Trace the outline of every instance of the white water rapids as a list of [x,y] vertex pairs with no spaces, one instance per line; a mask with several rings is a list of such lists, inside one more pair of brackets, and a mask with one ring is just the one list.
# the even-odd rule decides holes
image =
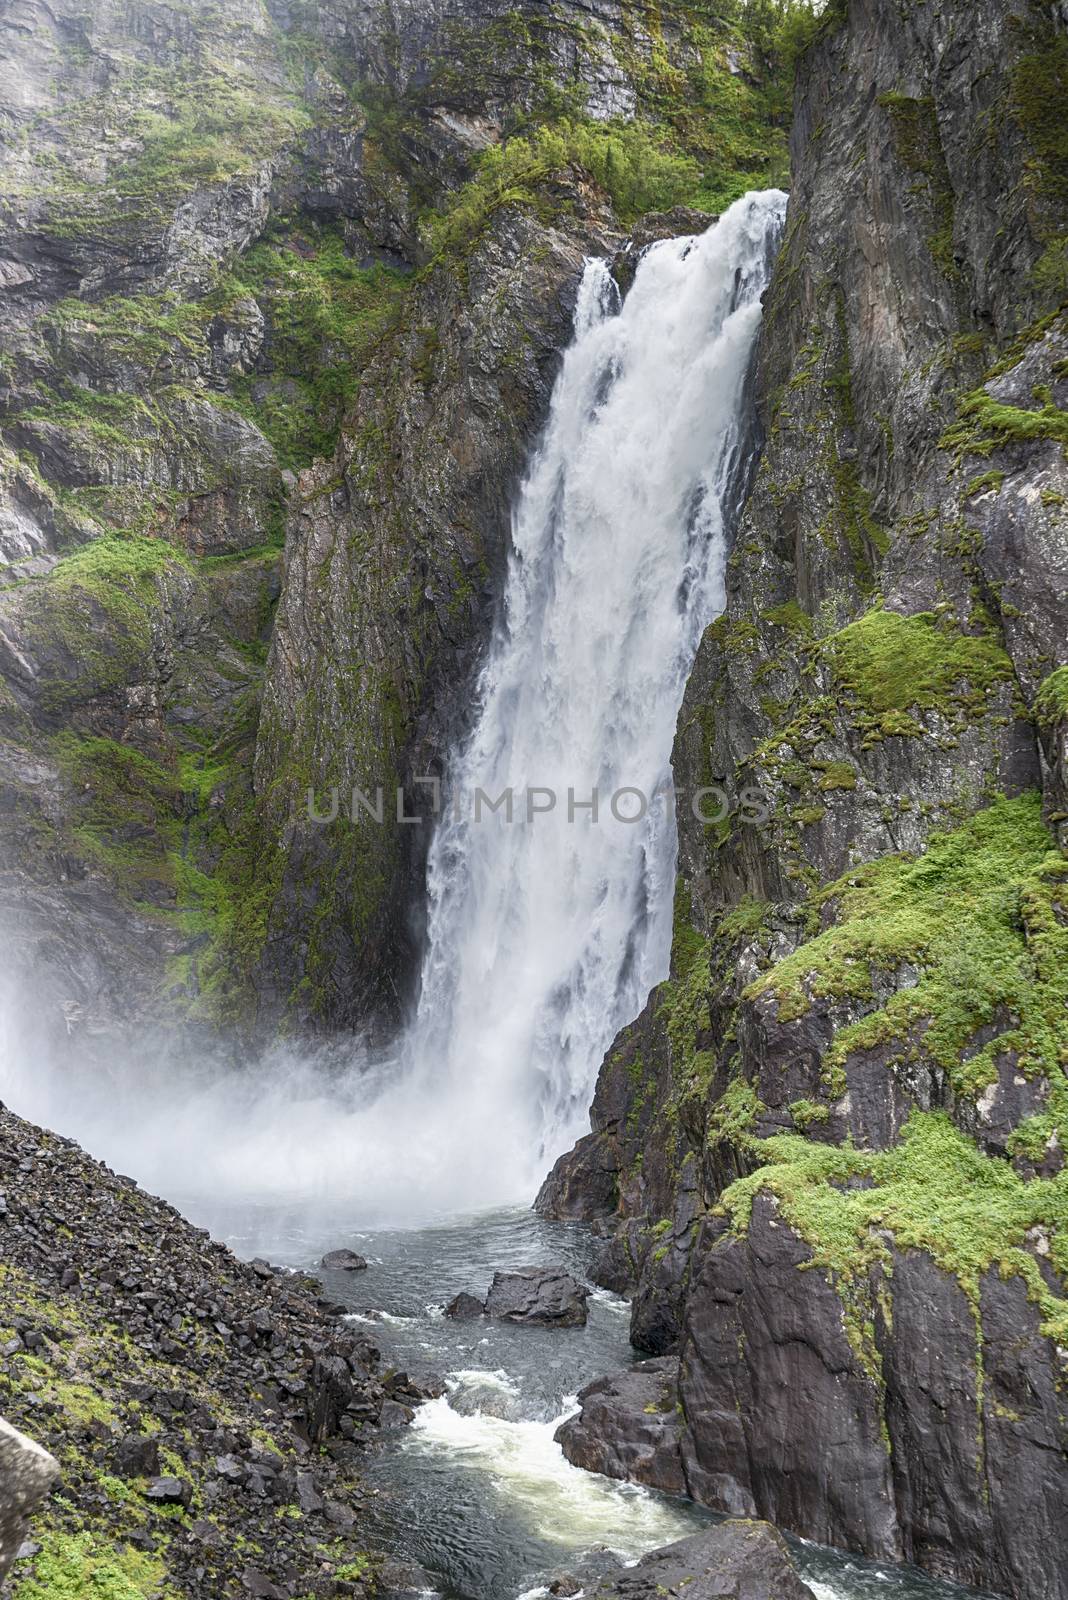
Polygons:
[[[530,1199],[553,1159],[582,1133],[600,1061],[618,1029],[635,1015],[668,966],[676,846],[669,757],[683,691],[702,631],[721,609],[727,519],[751,448],[743,389],[787,197],[773,191],[744,197],[701,237],[661,241],[643,253],[623,303],[604,261],[588,263],[544,434],[518,498],[502,619],[479,680],[471,736],[453,760],[448,787],[459,803],[440,824],[430,852],[428,946],[417,1013],[394,1060],[340,1082],[284,1050],[241,1075],[171,1060],[152,1072],[153,1051],[113,1066],[110,1082],[36,1057],[17,1033],[0,1064],[0,1094],[13,1108],[82,1138],[88,1148],[167,1194],[343,1202],[365,1220],[412,1220]],[[476,790],[495,800],[511,789],[515,809],[472,815]],[[527,820],[528,790],[537,806],[555,805]]]

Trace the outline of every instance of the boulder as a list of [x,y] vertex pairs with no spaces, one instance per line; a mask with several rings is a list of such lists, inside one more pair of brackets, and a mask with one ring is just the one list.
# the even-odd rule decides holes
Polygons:
[[566,1327],[585,1325],[587,1318],[586,1302],[591,1291],[560,1267],[529,1267],[495,1273],[485,1305],[486,1315],[512,1323]]
[[327,1270],[353,1272],[366,1270],[369,1262],[362,1256],[348,1248],[339,1248],[326,1253],[321,1259],[320,1265]]
[[60,1470],[57,1461],[34,1442],[0,1419],[0,1583],[4,1579],[21,1547],[30,1516],[49,1491]]
[[687,1492],[680,1444],[681,1424],[677,1405],[677,1360],[662,1357],[595,1381],[580,1392],[581,1413],[562,1424],[555,1436],[568,1460],[574,1465],[618,1479],[629,1480],[671,1494],[681,1495]]
[[612,1600],[612,1596],[627,1600],[654,1600],[665,1595],[685,1595],[686,1600],[812,1600],[812,1592],[799,1578],[782,1535],[764,1522],[734,1520],[649,1554],[617,1578],[592,1590],[591,1600]]
[[183,1479],[173,1475],[165,1475],[150,1479],[143,1490],[144,1497],[162,1505],[176,1505],[187,1509],[192,1499],[192,1490],[190,1484]]
[[467,1292],[461,1292],[445,1307],[444,1316],[459,1320],[472,1320],[485,1314],[486,1308],[484,1303],[475,1296]]
[[114,1472],[120,1479],[157,1477],[160,1470],[160,1460],[158,1440],[151,1436],[131,1432],[123,1437],[115,1448],[113,1459]]

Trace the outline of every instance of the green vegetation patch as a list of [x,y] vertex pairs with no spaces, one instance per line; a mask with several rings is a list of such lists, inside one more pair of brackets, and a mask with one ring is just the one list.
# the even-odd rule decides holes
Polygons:
[[1068,667],[1062,667],[1057,669],[1046,678],[1040,687],[1035,703],[1034,712],[1036,719],[1043,725],[1049,726],[1068,718]]
[[1015,443],[1043,439],[1056,441],[1068,447],[1068,414],[1053,403],[1048,394],[1036,409],[1022,408],[997,401],[983,387],[967,396],[961,401],[957,421],[946,430],[939,442],[940,448],[952,451],[960,458],[969,455],[988,457],[995,451]]
[[692,157],[672,151],[663,135],[644,122],[601,124],[563,119],[489,148],[481,158],[475,176],[438,212],[427,219],[428,236],[436,254],[464,255],[477,240],[498,208],[515,203],[536,208],[547,222],[553,219],[555,201],[540,192],[550,178],[573,164],[584,168],[608,193],[621,222],[633,222],[642,212],[667,209],[695,196],[700,182],[700,169]]
[[268,319],[272,373],[236,379],[233,392],[242,411],[257,425],[274,446],[281,466],[297,469],[333,452],[343,414],[359,387],[363,370],[377,346],[398,323],[409,278],[380,264],[362,268],[349,253],[338,230],[309,224],[297,230],[279,225],[246,252],[209,303],[222,306],[241,293],[253,294]]
[[[923,613],[908,617],[877,607],[827,641],[827,654],[838,683],[878,722],[892,714],[928,709],[952,711],[981,709],[993,689],[1013,676],[1011,663],[995,633],[964,634],[952,617]],[[891,716],[885,731],[897,731]]]
[[1063,109],[1068,101],[1068,42],[1062,34],[1042,40],[1042,51],[1025,56],[1017,64],[1012,75],[1013,112],[1031,147],[1031,159],[1025,170],[1025,181],[1034,195],[1062,204],[1068,203],[1068,128]]
[[[847,1329],[864,1354],[871,1355],[870,1332],[849,1316],[852,1284],[864,1295],[870,1266],[891,1261],[886,1231],[900,1247],[922,1250],[959,1281],[973,1308],[978,1308],[981,1277],[991,1268],[1023,1278],[1029,1297],[1040,1309],[1044,1333],[1062,1343],[1068,1342],[1068,1301],[1048,1284],[1025,1241],[1029,1231],[1039,1226],[1049,1233],[1051,1260],[1061,1275],[1068,1274],[1068,1173],[1049,1180],[1023,1180],[1006,1160],[986,1156],[941,1113],[913,1112],[896,1147],[882,1153],[817,1144],[795,1134],[774,1136],[760,1145],[767,1164],[728,1187],[719,1205],[740,1233],[748,1227],[754,1197],[763,1190],[776,1196],[784,1217],[813,1250],[813,1264],[832,1272],[847,1309]],[[869,1186],[845,1187],[855,1179],[868,1180]]]
[[156,1557],[117,1543],[111,1543],[85,1532],[71,1533],[43,1533],[41,1550],[34,1563],[34,1577],[15,1581],[13,1600],[157,1600],[166,1593],[164,1564]]
[[160,606],[162,581],[189,573],[183,555],[162,541],[140,538],[111,537],[92,541],[65,558],[45,578],[28,581],[17,593],[31,637],[37,638],[44,662],[53,663],[53,675],[42,682],[41,697],[45,707],[56,712],[126,683],[151,647],[152,621]]
[[[815,998],[854,1002],[869,1011],[837,1033],[823,1061],[823,1077],[832,1092],[844,1091],[844,1064],[851,1054],[894,1040],[907,1061],[923,1055],[940,1065],[959,1092],[976,1095],[995,1078],[998,1056],[1013,1054],[1019,1072],[1050,1077],[1050,1111],[1064,1119],[1064,1139],[1068,1144],[1068,1032],[1068,862],[1053,846],[1036,793],[1013,799],[1001,798],[959,828],[934,838],[923,857],[890,856],[851,872],[812,898],[812,926],[832,908],[837,923],[797,949],[749,986],[745,999],[774,995],[781,1021],[803,1016]],[[917,968],[917,981],[876,1005],[874,980],[880,972],[893,975],[906,965]],[[965,1053],[979,1030],[994,1027],[994,1038],[965,1060]]]

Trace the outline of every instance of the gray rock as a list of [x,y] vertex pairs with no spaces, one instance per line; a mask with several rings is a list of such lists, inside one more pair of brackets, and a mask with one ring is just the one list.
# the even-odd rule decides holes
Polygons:
[[176,1505],[187,1507],[191,1503],[192,1495],[191,1487],[187,1481],[172,1475],[165,1475],[150,1479],[142,1491],[144,1497],[164,1505]]
[[587,1318],[586,1302],[591,1291],[561,1268],[530,1267],[495,1273],[485,1304],[486,1314],[497,1319],[520,1324],[535,1324],[564,1327],[585,1325]]
[[461,1292],[454,1297],[444,1309],[444,1316],[459,1320],[471,1320],[484,1316],[486,1309],[485,1303],[473,1295],[467,1292]]
[[670,1494],[683,1495],[688,1492],[681,1451],[682,1421],[678,1408],[678,1362],[671,1358],[653,1360],[590,1383],[578,1395],[582,1412],[561,1425],[555,1436],[568,1460],[577,1466],[618,1479],[629,1480]]
[[31,1515],[59,1477],[60,1469],[57,1461],[33,1441],[0,1418],[0,1582],[7,1575],[22,1546]]
[[332,1271],[354,1272],[366,1270],[368,1266],[366,1258],[347,1248],[333,1250],[324,1255],[320,1263],[322,1267]]
[[684,1595],[687,1600],[811,1600],[811,1590],[800,1580],[781,1535],[765,1522],[728,1521],[714,1529],[648,1554],[619,1578],[592,1591],[592,1600],[652,1600],[665,1595]]

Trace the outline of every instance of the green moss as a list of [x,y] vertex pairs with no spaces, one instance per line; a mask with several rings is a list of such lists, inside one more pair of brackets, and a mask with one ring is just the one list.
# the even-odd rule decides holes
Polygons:
[[[784,1022],[805,1014],[814,997],[860,1006],[866,1013],[838,1031],[822,1062],[823,1077],[840,1092],[844,1067],[851,1054],[891,1042],[909,1060],[921,1052],[941,1067],[960,1094],[976,1094],[991,1081],[998,1055],[1014,1053],[1021,1073],[1049,1075],[1057,1095],[1063,1082],[1064,1019],[1068,998],[1068,929],[1061,920],[1068,908],[1068,864],[1053,848],[1037,795],[1001,799],[952,832],[934,837],[923,857],[890,856],[851,873],[816,895],[811,910],[814,923],[833,909],[836,924],[795,950],[750,986],[745,998],[774,995]],[[917,968],[918,980],[877,1004],[874,980],[879,973],[897,974],[905,964]],[[993,1028],[993,1037],[982,1048],[966,1054],[980,1030]]]
[[997,492],[1003,483],[1006,475],[1003,471],[991,470],[976,477],[968,484],[965,490],[965,497],[970,498],[989,492]]
[[716,940],[732,944],[739,940],[752,938],[762,930],[772,909],[770,902],[746,895],[728,912],[721,917],[717,925]]
[[1037,409],[1030,410],[997,402],[984,387],[964,397],[959,408],[959,418],[940,438],[940,448],[953,451],[959,458],[970,455],[986,457],[995,451],[1020,441],[1049,439],[1068,446],[1068,414],[1048,400]]
[[72,1534],[56,1533],[43,1535],[41,1553],[34,1559],[32,1576],[15,1581],[13,1600],[157,1600],[165,1593],[165,1568],[157,1557],[119,1544],[106,1542],[86,1532]]
[[809,638],[813,632],[813,620],[796,601],[789,601],[779,606],[765,611],[761,614],[765,620],[788,631],[801,638]]
[[1012,666],[999,640],[991,634],[964,634],[951,617],[922,613],[908,617],[877,607],[827,641],[827,655],[839,683],[877,721],[892,713],[906,713],[916,710],[980,707],[999,683],[1012,679]]
[[854,790],[857,785],[857,775],[855,769],[847,762],[838,762],[824,763],[817,785],[821,791]]
[[1035,702],[1034,713],[1039,723],[1049,726],[1068,718],[1068,667],[1061,667],[1049,675],[1041,685]]
[[[721,1207],[739,1231],[747,1227],[754,1197],[763,1190],[777,1196],[784,1217],[812,1249],[815,1263],[832,1273],[841,1291],[852,1284],[863,1292],[870,1266],[889,1260],[887,1232],[900,1247],[923,1250],[957,1279],[974,1307],[978,1306],[981,1277],[990,1269],[1021,1277],[1042,1315],[1044,1331],[1061,1343],[1068,1341],[1068,1302],[1046,1282],[1025,1243],[1027,1233],[1038,1225],[1053,1233],[1053,1256],[1060,1272],[1068,1266],[1068,1178],[1025,1181],[1003,1160],[986,1156],[941,1113],[913,1112],[896,1147],[882,1153],[815,1144],[795,1134],[767,1139],[762,1148],[769,1163],[731,1186],[722,1196]],[[854,1179],[865,1179],[870,1186],[845,1187]]]

